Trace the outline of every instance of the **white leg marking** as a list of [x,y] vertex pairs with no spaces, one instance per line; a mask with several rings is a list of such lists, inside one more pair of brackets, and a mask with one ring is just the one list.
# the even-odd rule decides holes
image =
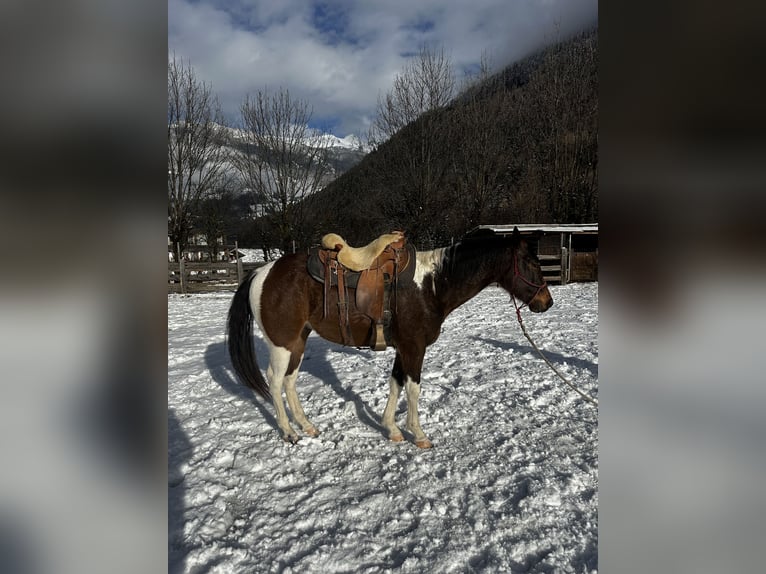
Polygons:
[[413,433],[416,446],[423,448],[430,448],[432,445],[420,426],[418,408],[417,404],[421,389],[420,384],[407,377],[404,385],[407,396],[407,419],[406,426],[409,431]]
[[442,265],[446,252],[446,248],[440,248],[435,250],[416,253],[416,261],[415,272],[413,280],[422,291],[424,288],[424,281],[427,276],[431,275],[431,289],[435,291],[435,287],[433,282],[433,278]]
[[270,351],[270,362],[267,371],[267,378],[272,399],[275,410],[278,425],[282,431],[285,439],[291,442],[296,442],[299,437],[289,423],[282,396],[283,385],[291,354],[286,348],[275,346],[268,342]]
[[285,377],[284,385],[287,402],[295,420],[301,428],[303,432],[311,436],[318,436],[319,432],[317,428],[311,423],[305,414],[297,394],[296,387],[296,383],[298,376],[300,366],[300,362],[295,371],[291,374]]
[[401,386],[392,375],[389,379],[390,393],[382,418],[382,425],[388,432],[390,440],[397,442],[403,440],[403,436],[395,421],[395,413],[401,389]]
[[291,354],[286,348],[275,346],[268,336],[263,327],[261,312],[261,300],[265,281],[275,262],[273,261],[261,267],[256,272],[255,277],[252,281],[250,291],[250,305],[262,335],[268,346],[270,358],[266,375],[272,400],[275,410],[278,425],[283,433],[285,440],[293,442],[297,441],[299,437],[289,423],[282,396],[282,391]]

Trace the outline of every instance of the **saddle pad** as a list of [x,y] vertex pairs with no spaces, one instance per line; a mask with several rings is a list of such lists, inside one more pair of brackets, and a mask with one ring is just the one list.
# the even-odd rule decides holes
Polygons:
[[[312,278],[324,284],[325,268],[323,262],[319,259],[319,252],[321,247],[311,248],[308,256],[307,269]],[[361,272],[354,272],[346,270],[345,283],[347,288],[356,290]],[[337,279],[331,277],[331,286],[337,286]]]

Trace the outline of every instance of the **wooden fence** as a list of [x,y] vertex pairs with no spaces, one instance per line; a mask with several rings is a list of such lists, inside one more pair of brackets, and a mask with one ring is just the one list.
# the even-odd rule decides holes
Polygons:
[[570,280],[575,282],[582,281],[598,281],[598,250],[592,252],[573,252],[572,255]]
[[562,277],[562,266],[566,271],[566,264],[561,260],[563,259],[562,255],[547,255],[539,254],[538,258],[540,262],[544,280],[548,283],[553,284],[562,284],[566,283],[566,276]]
[[571,282],[585,282],[598,280],[598,251],[592,252],[583,252],[571,251],[563,246],[559,255],[538,255],[541,265],[543,276],[547,283],[564,285]]
[[179,262],[168,262],[168,293],[193,293],[223,291],[234,291],[245,277],[253,270],[266,264],[262,262],[248,263],[238,262],[191,262],[183,261]]
[[[265,264],[261,262],[245,263],[241,261],[233,262],[168,262],[168,293],[193,293],[223,291],[234,291],[244,278],[253,270]],[[597,279],[598,253],[570,253],[567,248],[562,248],[560,254],[538,254],[545,281],[551,284],[565,284],[571,281],[592,281]]]

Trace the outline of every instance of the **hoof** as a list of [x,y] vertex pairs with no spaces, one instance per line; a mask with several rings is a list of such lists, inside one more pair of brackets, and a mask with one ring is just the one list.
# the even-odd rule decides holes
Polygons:
[[282,437],[286,442],[293,445],[297,444],[300,439],[300,437],[296,435],[286,435]]
[[389,437],[390,441],[395,442],[401,442],[405,439],[404,438],[402,434],[398,434]]
[[307,429],[304,430],[304,433],[308,436],[312,437],[316,437],[319,436],[320,432],[319,431],[316,427],[312,426]]
[[433,445],[429,439],[425,438],[426,439],[415,440],[415,444],[418,448],[425,449],[429,449],[433,447]]

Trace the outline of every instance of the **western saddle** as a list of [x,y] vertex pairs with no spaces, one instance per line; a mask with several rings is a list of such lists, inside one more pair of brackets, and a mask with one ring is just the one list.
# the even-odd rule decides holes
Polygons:
[[[343,344],[349,346],[369,345],[375,352],[386,349],[390,340],[391,306],[391,293],[395,298],[398,284],[402,281],[410,281],[414,276],[415,260],[415,248],[407,243],[403,232],[396,231],[379,237],[366,246],[357,248],[349,246],[339,235],[331,233],[322,237],[322,245],[309,251],[308,270],[312,277],[324,284],[324,316],[328,317],[328,307],[331,291],[337,292],[339,324]],[[357,312],[366,316],[371,322],[371,329],[367,341],[354,341],[351,331],[349,317],[349,303],[352,297]]]

